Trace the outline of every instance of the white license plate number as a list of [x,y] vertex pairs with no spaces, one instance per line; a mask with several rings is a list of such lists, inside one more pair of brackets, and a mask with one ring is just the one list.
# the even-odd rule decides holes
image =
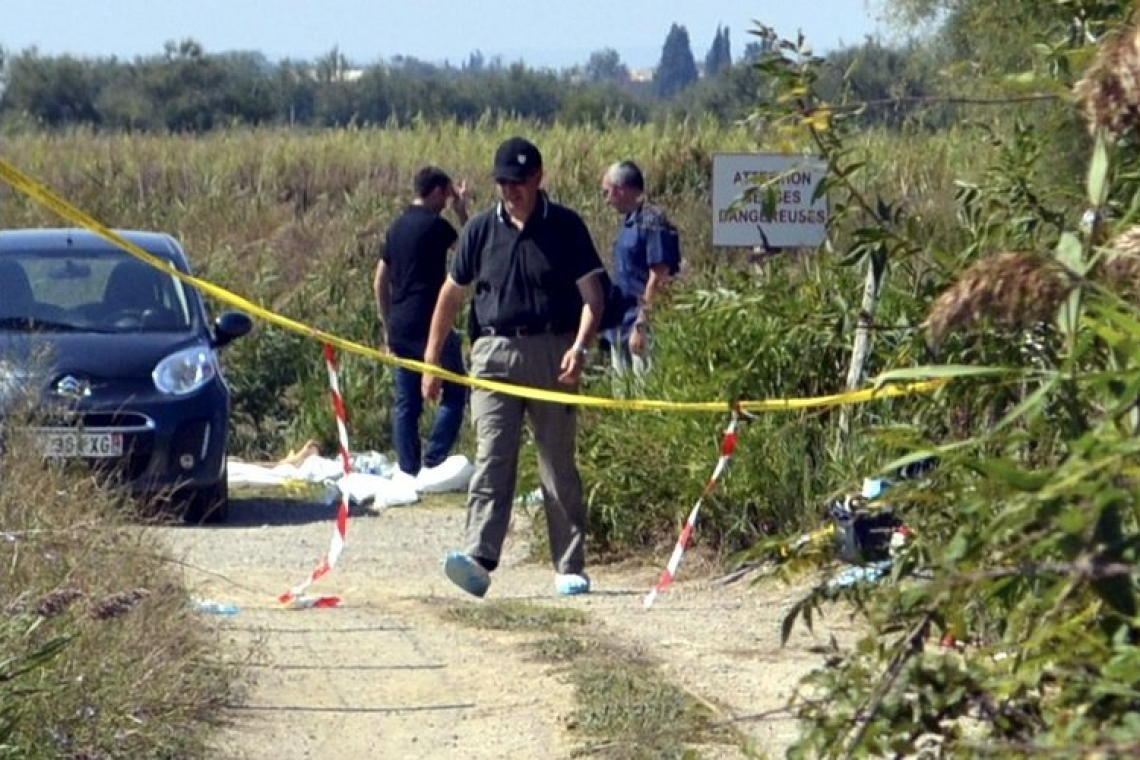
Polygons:
[[62,458],[101,458],[120,457],[123,453],[123,434],[115,432],[96,433],[89,432],[61,431],[59,432],[44,432],[39,435],[42,453],[47,457]]

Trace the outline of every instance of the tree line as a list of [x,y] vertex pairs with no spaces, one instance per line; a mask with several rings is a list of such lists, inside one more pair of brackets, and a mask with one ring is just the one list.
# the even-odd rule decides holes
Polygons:
[[[660,60],[650,76],[632,71],[613,48],[595,50],[584,64],[556,71],[489,59],[477,51],[457,65],[432,63],[404,56],[356,68],[337,48],[311,61],[288,59],[273,63],[257,52],[208,52],[194,39],[166,43],[162,53],[130,60],[43,55],[34,49],[14,53],[0,49],[0,127],[53,128],[84,126],[111,130],[199,132],[232,126],[282,125],[317,128],[372,124],[405,125],[420,119],[473,123],[488,115],[510,115],[547,123],[641,123],[662,118],[700,115],[726,121],[741,120],[770,97],[771,85],[761,64],[778,40],[755,31],[739,56],[734,57],[728,28],[718,27],[702,63],[697,62],[687,28],[673,23],[664,41]],[[821,90],[832,102],[855,101],[875,104],[858,117],[869,123],[897,125],[919,113],[933,127],[954,121],[955,114],[915,105],[946,87],[943,64],[950,54],[962,54],[962,27],[949,25],[935,38],[890,45],[873,38],[823,55]]]
[[[41,55],[35,48],[15,54],[0,49],[0,119],[6,124],[53,128],[75,125],[114,129],[200,132],[224,126],[275,124],[326,127],[411,121],[418,118],[445,118],[471,123],[490,111],[544,121],[562,120],[577,122],[611,119],[638,122],[652,118],[663,104],[701,79],[684,26],[672,25],[659,63],[650,79],[635,76],[612,48],[596,51],[585,64],[556,72],[486,58],[476,50],[460,65],[430,63],[403,56],[357,69],[337,48],[311,62],[287,59],[274,64],[257,52],[209,53],[194,39],[166,43],[161,54],[128,60]],[[711,77],[731,65],[727,30],[718,29],[707,59]]]

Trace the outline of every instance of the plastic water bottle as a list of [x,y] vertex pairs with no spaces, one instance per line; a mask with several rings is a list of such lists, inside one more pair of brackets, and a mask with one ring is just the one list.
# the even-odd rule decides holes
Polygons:
[[351,454],[350,461],[351,468],[354,472],[384,476],[388,476],[393,468],[393,464],[382,454],[374,451]]
[[526,507],[535,507],[543,504],[544,500],[541,488],[537,488],[529,492],[516,498],[516,502]]
[[202,600],[195,603],[195,609],[200,612],[208,614],[223,615],[230,616],[235,615],[239,612],[239,608],[235,605],[211,600]]

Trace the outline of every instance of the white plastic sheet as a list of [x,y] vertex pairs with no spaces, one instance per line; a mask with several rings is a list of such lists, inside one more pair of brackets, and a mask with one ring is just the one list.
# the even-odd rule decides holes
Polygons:
[[297,463],[257,464],[232,460],[228,462],[228,480],[231,488],[252,487],[284,487],[291,483],[303,482],[332,485],[349,498],[350,503],[370,506],[375,509],[413,504],[419,501],[421,494],[430,493],[462,492],[466,490],[474,468],[464,455],[452,455],[437,467],[424,469],[414,478],[402,472],[382,455],[374,452],[350,455],[351,472],[345,476],[340,458],[329,458],[314,454]]

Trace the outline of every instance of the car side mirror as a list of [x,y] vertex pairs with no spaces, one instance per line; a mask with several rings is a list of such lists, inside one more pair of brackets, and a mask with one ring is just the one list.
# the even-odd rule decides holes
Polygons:
[[251,332],[253,325],[252,317],[242,312],[230,311],[222,314],[217,317],[214,324],[214,333],[212,343],[215,348],[221,348],[234,340]]

